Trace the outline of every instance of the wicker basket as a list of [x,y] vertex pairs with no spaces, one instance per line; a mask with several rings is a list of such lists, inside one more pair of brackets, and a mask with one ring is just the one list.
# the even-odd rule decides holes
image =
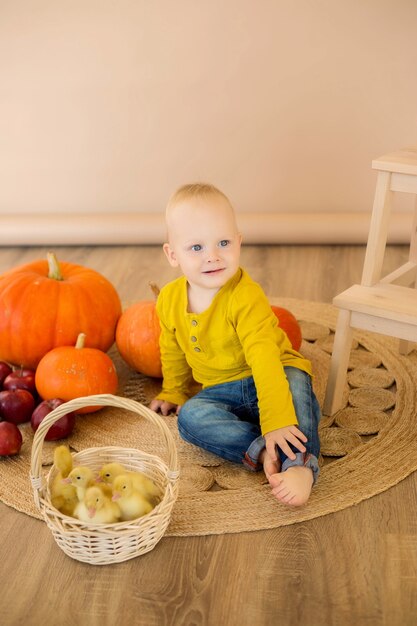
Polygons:
[[[152,550],[162,537],[169,523],[171,512],[177,496],[179,471],[176,448],[171,433],[161,417],[136,401],[107,394],[102,394],[74,399],[57,407],[42,421],[34,436],[31,460],[31,480],[36,505],[40,510],[57,543],[67,555],[77,560],[92,564],[109,564],[124,561],[138,556]],[[134,520],[110,524],[101,524],[87,523],[61,513],[51,504],[50,493],[50,485],[57,471],[53,465],[46,477],[42,475],[42,449],[45,436],[50,426],[65,414],[92,404],[96,405],[118,407],[135,413],[151,422],[161,431],[168,451],[168,465],[159,458],[136,449],[112,447],[89,448],[73,455],[74,465],[82,465],[90,467],[93,471],[99,470],[102,465],[109,462],[119,462],[130,470],[143,472],[161,489],[161,500],[149,514]]]

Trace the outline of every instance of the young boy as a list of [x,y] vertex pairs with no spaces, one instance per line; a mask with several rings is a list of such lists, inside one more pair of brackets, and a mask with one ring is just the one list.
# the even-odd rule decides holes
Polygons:
[[[226,196],[212,185],[195,184],[182,186],[170,199],[166,212],[168,239],[163,248],[170,265],[181,269],[183,276],[165,286],[158,297],[157,308],[161,326],[160,344],[163,374],[163,389],[151,403],[150,408],[165,415],[174,410],[178,413],[178,429],[183,439],[231,461],[241,463],[253,471],[263,468],[275,497],[287,505],[298,506],[306,503],[318,474],[319,439],[318,430],[320,410],[311,385],[311,364],[293,349],[286,335],[278,326],[277,320],[263,291],[239,266],[241,238],[237,228],[234,210]],[[189,399],[189,386],[193,379],[202,384],[202,391]]]

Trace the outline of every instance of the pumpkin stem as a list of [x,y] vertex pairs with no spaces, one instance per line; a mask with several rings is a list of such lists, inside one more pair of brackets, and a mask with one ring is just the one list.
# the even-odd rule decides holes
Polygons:
[[152,281],[151,281],[148,283],[155,297],[157,298],[160,292],[160,289],[156,283]]
[[47,252],[48,270],[48,278],[60,281],[64,279],[61,272],[60,266],[55,254],[52,252]]
[[79,333],[77,339],[75,347],[76,349],[80,349],[84,348],[84,346],[86,335],[85,333]]

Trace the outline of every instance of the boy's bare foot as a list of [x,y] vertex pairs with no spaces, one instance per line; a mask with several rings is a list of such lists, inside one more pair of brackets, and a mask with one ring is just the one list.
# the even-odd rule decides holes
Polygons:
[[291,466],[283,472],[273,474],[267,477],[272,489],[273,495],[280,501],[291,506],[300,506],[304,504],[308,501],[313,485],[313,473],[310,468],[302,466]]

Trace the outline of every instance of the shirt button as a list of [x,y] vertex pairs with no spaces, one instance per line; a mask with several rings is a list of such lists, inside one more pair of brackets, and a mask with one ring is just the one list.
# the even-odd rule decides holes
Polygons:
[[197,337],[193,336],[191,336],[191,340],[192,342],[196,342],[197,341]]
[[193,319],[191,322],[191,323],[193,326],[197,326],[198,323],[197,320]]
[[196,352],[201,352],[201,349],[199,347],[195,347],[194,350]]

